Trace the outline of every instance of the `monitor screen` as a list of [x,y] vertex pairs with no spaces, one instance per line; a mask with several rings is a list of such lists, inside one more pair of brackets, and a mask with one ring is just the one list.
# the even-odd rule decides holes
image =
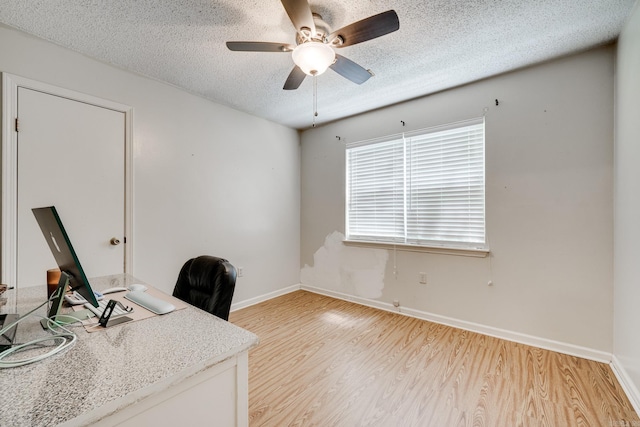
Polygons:
[[95,295],[88,281],[83,269],[66,232],[54,205],[49,207],[35,208],[32,211],[39,225],[60,270],[68,275],[70,280],[70,288],[76,291],[95,307],[99,306]]

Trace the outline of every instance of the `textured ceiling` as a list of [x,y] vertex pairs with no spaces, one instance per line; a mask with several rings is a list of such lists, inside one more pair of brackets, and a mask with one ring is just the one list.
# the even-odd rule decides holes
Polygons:
[[[295,44],[295,30],[279,0],[116,0],[0,0],[0,22],[115,66],[163,81],[227,106],[298,129],[311,127],[313,114],[313,79],[307,77],[298,90],[285,92],[282,87],[293,65],[290,53],[231,52],[226,48],[225,41],[257,40]],[[320,124],[417,97],[553,58],[577,52],[615,40],[635,0],[352,0],[310,0],[311,9],[320,14],[333,30],[393,8],[399,16],[400,30],[382,37],[341,49],[337,52],[376,74],[362,85],[357,85],[329,70],[317,78],[317,123]]]

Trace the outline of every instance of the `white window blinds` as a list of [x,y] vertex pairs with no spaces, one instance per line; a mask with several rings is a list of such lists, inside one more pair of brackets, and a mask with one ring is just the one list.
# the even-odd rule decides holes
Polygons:
[[401,138],[347,149],[347,178],[348,233],[351,239],[394,242],[403,241],[405,227],[404,214],[404,142]]
[[346,229],[348,240],[400,243],[424,246],[437,246],[471,248],[483,248],[485,244],[484,171],[484,119],[469,121],[417,131],[398,136],[347,145]]

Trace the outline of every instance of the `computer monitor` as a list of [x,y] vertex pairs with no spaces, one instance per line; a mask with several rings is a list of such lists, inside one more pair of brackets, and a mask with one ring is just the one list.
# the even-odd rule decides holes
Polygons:
[[35,208],[32,211],[39,225],[60,270],[69,276],[69,283],[70,289],[76,291],[95,307],[98,307],[98,302],[75,252],[55,207],[51,206],[49,207]]

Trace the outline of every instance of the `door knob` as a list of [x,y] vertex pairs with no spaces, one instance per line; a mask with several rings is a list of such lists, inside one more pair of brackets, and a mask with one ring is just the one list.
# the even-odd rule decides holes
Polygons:
[[120,240],[118,238],[114,237],[110,239],[110,244],[115,246],[120,244]]

